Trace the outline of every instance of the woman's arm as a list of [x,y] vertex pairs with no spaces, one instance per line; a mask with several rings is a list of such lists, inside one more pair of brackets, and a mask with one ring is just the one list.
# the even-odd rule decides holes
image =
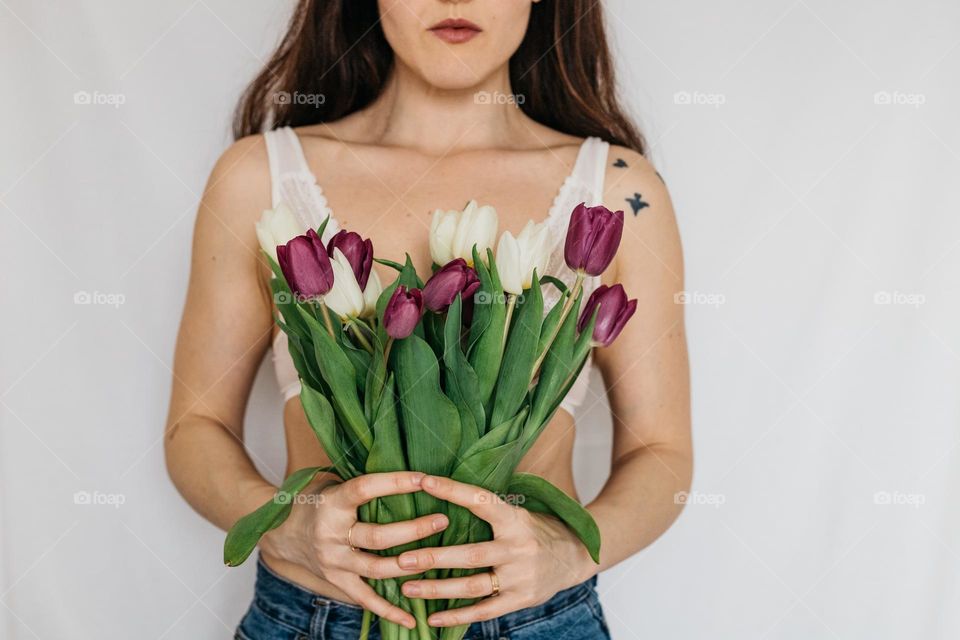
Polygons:
[[175,353],[173,387],[165,436],[166,463],[172,480],[187,502],[210,522],[223,529],[271,498],[276,488],[259,474],[243,447],[243,417],[254,376],[269,345],[272,326],[270,300],[261,283],[257,241],[254,226],[260,211],[270,206],[265,150],[259,138],[247,138],[236,143],[223,154],[212,172],[201,201],[195,225],[190,280]]
[[626,214],[621,248],[603,281],[622,283],[629,297],[638,299],[637,311],[613,346],[594,351],[595,361],[603,375],[612,412],[614,433],[611,475],[599,496],[588,506],[602,533],[601,570],[617,564],[652,543],[674,522],[683,506],[675,495],[689,489],[692,471],[689,377],[682,305],[677,303],[674,295],[683,289],[683,265],[681,247],[674,212],[667,189],[659,175],[641,155],[621,147],[611,147],[604,202],[611,209],[622,208]]

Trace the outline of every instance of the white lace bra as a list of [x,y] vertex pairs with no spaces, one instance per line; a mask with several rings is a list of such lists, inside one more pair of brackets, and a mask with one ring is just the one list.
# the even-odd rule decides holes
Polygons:
[[[318,227],[326,217],[331,217],[323,237],[325,242],[340,229],[315,176],[308,166],[298,135],[288,126],[264,133],[272,183],[272,201],[274,208],[281,202],[291,209],[304,229]],[[572,210],[581,201],[593,206],[602,202],[609,144],[595,137],[589,137],[582,142],[574,167],[559,189],[548,213],[546,221],[556,241],[556,248],[550,258],[546,272],[559,278],[569,285],[574,281],[574,274],[565,264],[563,253],[564,239]],[[281,330],[275,337],[273,343],[273,362],[278,383],[286,402],[300,394],[300,384],[296,370],[288,351],[286,335]],[[583,402],[588,392],[589,373],[593,364],[589,359],[581,373],[559,407],[572,415]],[[543,288],[545,311],[553,306],[559,298],[559,292],[552,285]],[[593,291],[600,279],[588,277],[584,283],[584,299]]]

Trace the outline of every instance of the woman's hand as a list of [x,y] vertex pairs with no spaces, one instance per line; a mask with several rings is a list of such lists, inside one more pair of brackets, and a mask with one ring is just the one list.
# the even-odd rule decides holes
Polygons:
[[494,537],[493,541],[446,547],[426,548],[403,553],[396,559],[402,569],[419,572],[435,568],[493,568],[496,578],[488,571],[465,577],[439,580],[418,579],[405,582],[401,590],[408,597],[432,599],[463,598],[482,598],[493,594],[495,583],[500,587],[498,597],[487,598],[473,605],[434,614],[428,619],[429,625],[441,627],[453,626],[491,619],[513,611],[543,603],[559,591],[584,581],[597,571],[586,549],[570,530],[559,520],[510,505],[498,496],[481,488],[440,477],[426,476],[421,481],[422,490],[437,497],[462,506],[491,525]]
[[303,566],[340,589],[361,606],[379,616],[410,628],[415,628],[415,620],[410,614],[380,598],[363,578],[385,579],[408,575],[418,572],[399,568],[396,557],[384,557],[360,550],[383,550],[427,537],[443,530],[449,524],[446,516],[439,514],[429,515],[406,521],[383,525],[364,523],[357,521],[357,510],[359,506],[379,497],[420,491],[424,474],[417,472],[371,473],[342,483],[332,478],[314,491],[315,500],[299,500],[284,525],[267,534],[262,541],[265,551],[280,558]]

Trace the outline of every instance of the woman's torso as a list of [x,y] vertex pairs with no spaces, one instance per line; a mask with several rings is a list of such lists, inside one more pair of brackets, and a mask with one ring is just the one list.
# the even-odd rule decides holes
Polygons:
[[[584,141],[560,134],[543,148],[532,150],[476,150],[436,157],[405,149],[342,142],[330,136],[330,128],[307,127],[294,133],[290,128],[267,133],[275,206],[282,201],[307,225],[314,226],[329,214],[336,228],[346,228],[372,240],[377,256],[403,262],[404,253],[409,253],[419,273],[430,273],[429,230],[433,209],[460,210],[469,198],[497,208],[501,231],[510,230],[516,235],[528,220],[543,221],[549,218],[560,241],[560,251],[552,258],[548,271],[566,280],[572,277],[562,262],[562,238],[570,210],[581,201],[597,205],[602,195],[607,145],[596,139]],[[572,467],[575,404],[590,404],[585,375],[520,464],[520,470],[536,473],[575,497]],[[284,424],[288,458],[288,473],[301,468],[325,464],[327,460],[307,422],[296,393],[294,373],[282,334],[275,334],[274,356],[281,385],[290,386],[284,408]],[[273,570],[315,592],[343,601],[348,597],[330,584],[298,566],[266,555],[265,560]],[[390,282],[396,275],[388,268],[375,264],[383,283]],[[549,305],[551,293],[545,292],[545,300]]]

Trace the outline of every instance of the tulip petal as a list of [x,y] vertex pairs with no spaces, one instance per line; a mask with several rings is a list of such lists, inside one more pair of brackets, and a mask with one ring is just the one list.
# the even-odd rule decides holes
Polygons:
[[496,254],[496,268],[504,291],[517,295],[523,292],[524,266],[521,262],[520,247],[518,241],[508,230],[501,235]]
[[355,276],[350,262],[339,248],[334,248],[333,253],[332,268],[334,273],[333,286],[323,298],[324,304],[342,318],[357,318],[363,313],[365,305],[364,297]]

